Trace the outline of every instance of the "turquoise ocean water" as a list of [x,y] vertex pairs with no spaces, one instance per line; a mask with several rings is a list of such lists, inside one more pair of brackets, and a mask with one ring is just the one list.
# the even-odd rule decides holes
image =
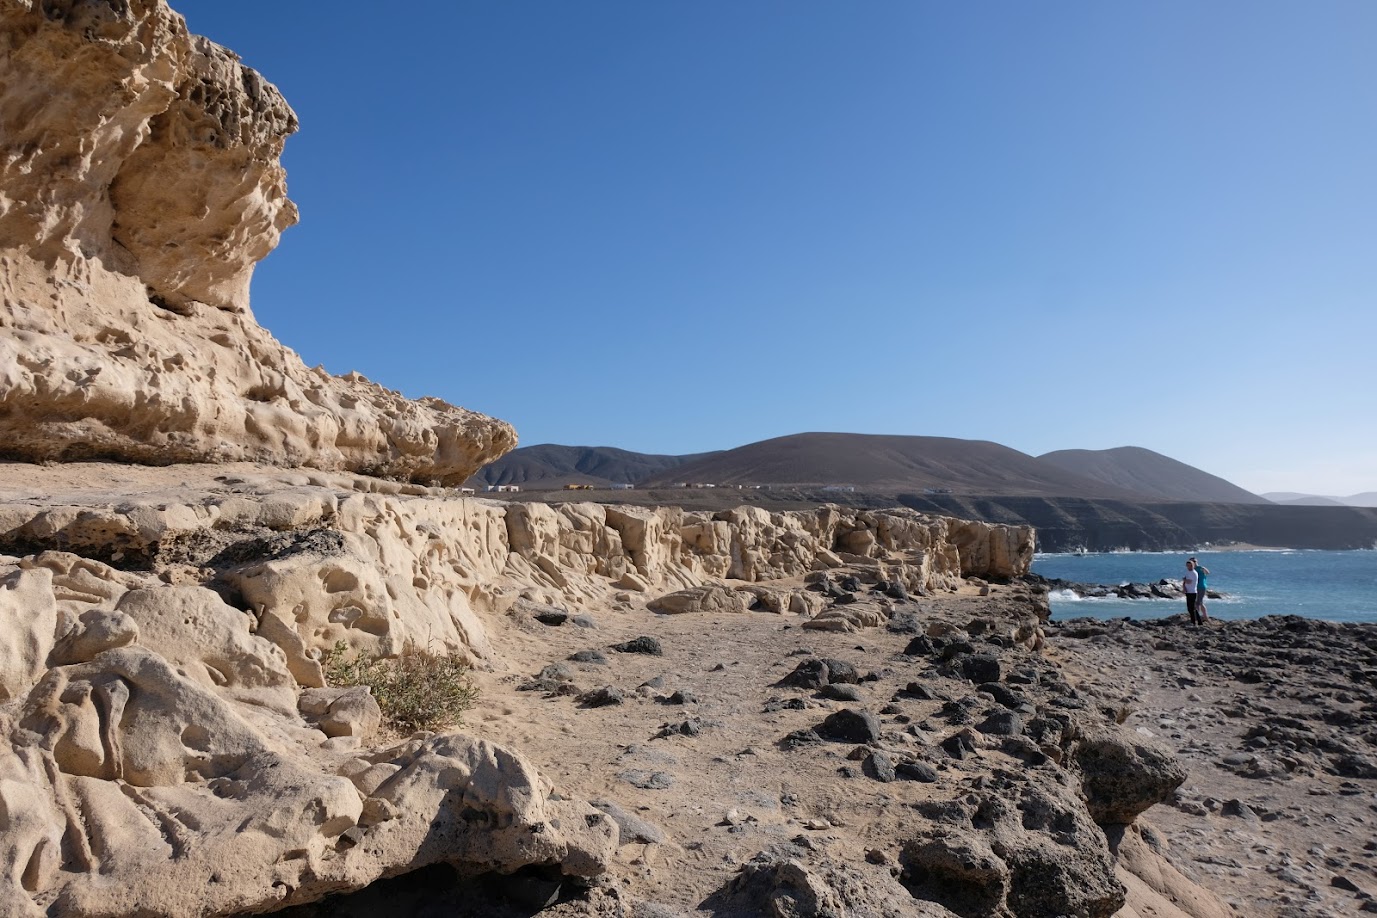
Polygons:
[[[1217,552],[1046,554],[1036,555],[1031,571],[1046,577],[1113,586],[1127,582],[1150,583],[1164,578],[1179,581],[1185,571],[1185,558],[1195,555],[1210,571],[1208,586],[1229,596],[1208,602],[1209,614],[1220,619],[1239,619],[1288,614],[1338,621],[1377,622],[1377,551],[1328,551],[1266,550]],[[1078,599],[1064,593],[1053,593],[1050,600],[1055,620],[1077,617],[1116,618],[1158,618],[1185,611],[1183,600]]]

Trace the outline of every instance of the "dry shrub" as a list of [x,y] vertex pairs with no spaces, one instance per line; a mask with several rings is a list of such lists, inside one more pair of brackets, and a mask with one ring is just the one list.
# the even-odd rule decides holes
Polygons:
[[462,726],[462,715],[476,703],[479,691],[469,678],[469,666],[454,654],[436,654],[429,651],[410,651],[398,657],[366,659],[359,653],[349,660],[347,646],[341,640],[328,652],[322,662],[327,682],[340,687],[365,685],[370,687],[385,719],[393,728],[404,734],[420,730],[434,731]]

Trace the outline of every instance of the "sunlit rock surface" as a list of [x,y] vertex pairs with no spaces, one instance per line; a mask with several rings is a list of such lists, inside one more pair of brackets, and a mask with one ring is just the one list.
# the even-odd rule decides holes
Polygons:
[[511,426],[435,399],[410,400],[354,374],[342,378],[309,367],[253,320],[247,294],[254,266],[276,246],[280,233],[298,220],[278,157],[298,120],[276,89],[228,51],[187,31],[183,19],[158,0],[111,3],[94,0],[0,0],[0,404],[0,453],[29,460],[107,458],[153,463],[245,460],[457,483],[516,444]]

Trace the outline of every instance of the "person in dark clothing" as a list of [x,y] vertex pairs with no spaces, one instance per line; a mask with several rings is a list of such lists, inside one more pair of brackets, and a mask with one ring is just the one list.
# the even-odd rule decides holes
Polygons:
[[1199,577],[1194,559],[1186,561],[1186,573],[1183,579],[1182,587],[1185,594],[1187,609],[1191,624],[1197,626],[1201,623],[1197,607],[1198,599],[1198,587]]

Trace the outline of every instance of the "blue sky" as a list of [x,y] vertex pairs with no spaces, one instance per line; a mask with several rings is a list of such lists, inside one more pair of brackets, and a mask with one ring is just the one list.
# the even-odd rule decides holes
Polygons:
[[193,30],[228,46],[282,90],[303,124],[286,146],[289,191],[303,218],[258,270],[251,293],[257,318],[306,359],[338,373],[354,370],[411,396],[431,395],[512,421],[524,442],[608,445],[649,453],[700,452],[811,429],[989,439],[1032,454],[1063,448],[1148,447],[1253,489],[1339,494],[1377,489],[1377,53],[1377,5],[1369,2],[786,2],[424,2],[404,4],[173,0]]

